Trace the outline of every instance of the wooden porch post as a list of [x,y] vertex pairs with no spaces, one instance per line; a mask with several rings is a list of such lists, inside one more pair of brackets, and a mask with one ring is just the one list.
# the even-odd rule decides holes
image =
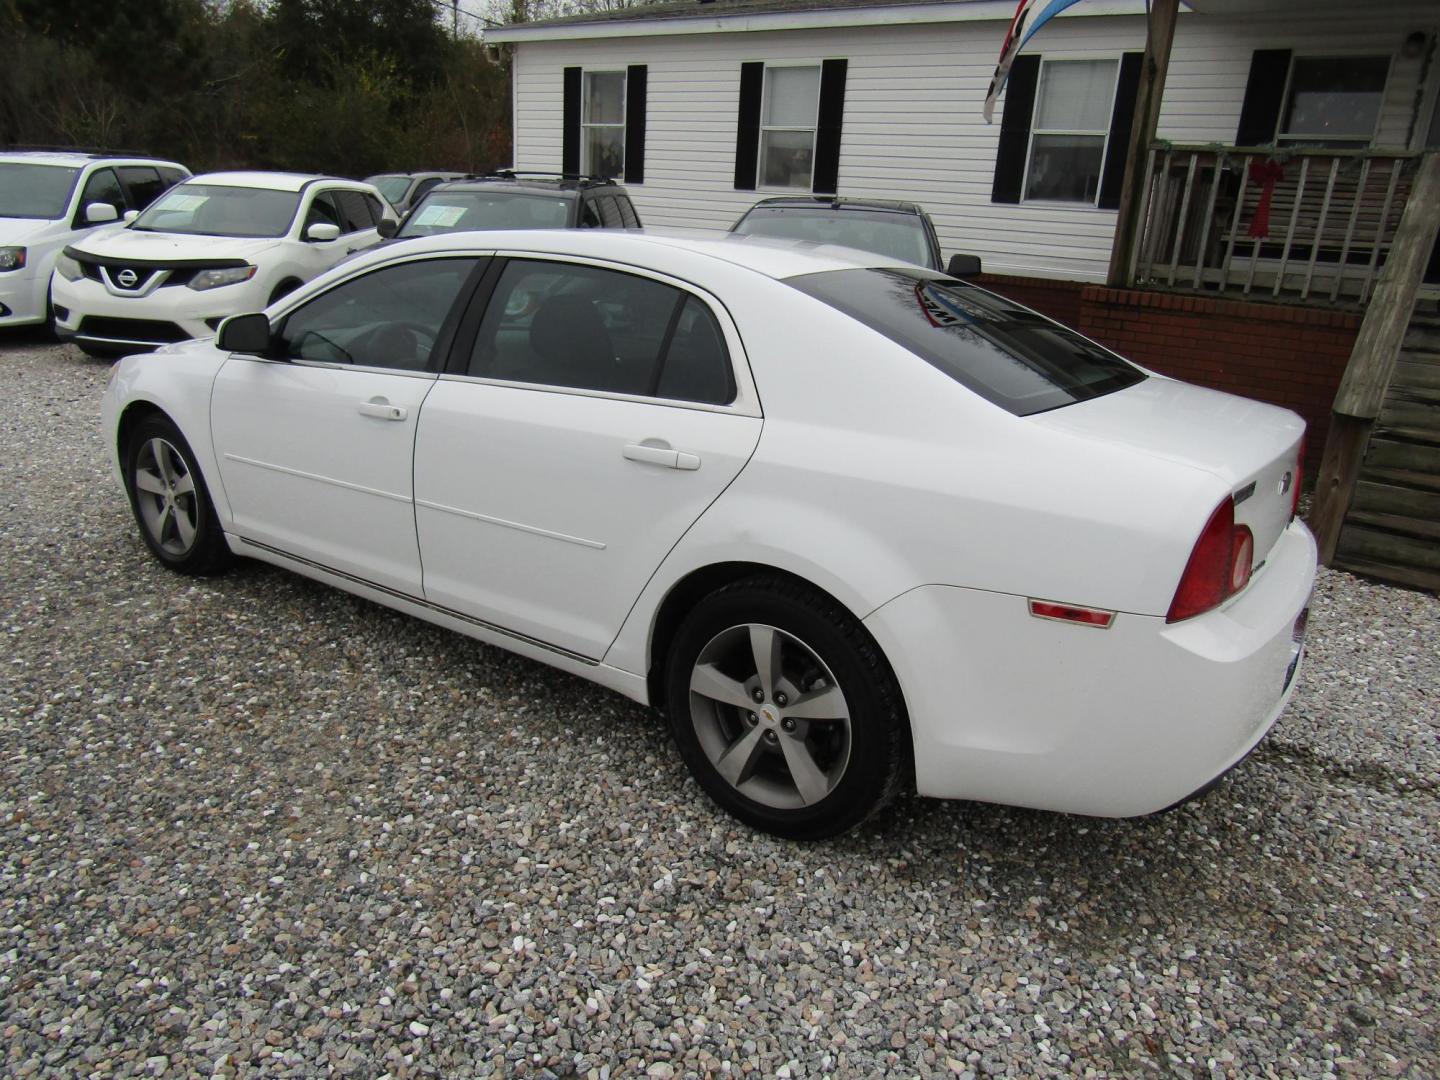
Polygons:
[[1168,68],[1178,8],[1178,0],[1153,0],[1150,11],[1146,50],[1137,92],[1136,106],[1129,138],[1114,240],[1106,283],[1112,287],[1128,287],[1133,250],[1139,231],[1139,212],[1142,201],[1142,187],[1150,145],[1154,141]]
[[1426,263],[1440,228],[1440,152],[1430,152],[1423,157],[1379,281],[1368,306],[1332,408],[1332,421],[1315,489],[1310,525],[1316,535],[1321,563],[1328,566],[1332,562],[1375,421],[1379,415],[1412,314]]

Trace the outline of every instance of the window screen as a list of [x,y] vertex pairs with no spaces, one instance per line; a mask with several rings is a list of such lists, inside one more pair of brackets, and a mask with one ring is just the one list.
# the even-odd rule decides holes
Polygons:
[[1042,65],[1034,117],[1025,198],[1094,204],[1098,196],[1119,64],[1117,60],[1078,61],[1045,61]]

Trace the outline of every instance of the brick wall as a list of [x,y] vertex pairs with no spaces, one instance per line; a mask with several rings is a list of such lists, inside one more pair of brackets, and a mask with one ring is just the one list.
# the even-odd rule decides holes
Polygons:
[[1359,330],[1361,314],[1354,312],[1218,299],[1152,291],[1117,289],[1071,282],[1040,282],[1028,278],[1007,279],[988,275],[977,282],[1062,321],[1125,356],[1166,375],[1291,408],[1309,423],[1307,459],[1312,469],[1319,462],[1328,429],[1331,405]]

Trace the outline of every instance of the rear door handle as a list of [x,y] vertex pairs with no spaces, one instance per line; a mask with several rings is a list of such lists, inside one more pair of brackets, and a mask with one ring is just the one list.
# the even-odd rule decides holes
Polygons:
[[692,453],[674,450],[666,445],[642,444],[628,444],[623,447],[622,454],[628,460],[685,471],[698,470],[701,462],[699,456]]
[[358,410],[362,415],[390,421],[402,421],[406,419],[408,411],[405,407],[393,405],[383,398],[379,398],[359,403]]

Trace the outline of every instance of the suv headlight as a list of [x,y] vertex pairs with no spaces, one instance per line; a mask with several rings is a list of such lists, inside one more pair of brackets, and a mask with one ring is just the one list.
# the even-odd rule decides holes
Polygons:
[[27,249],[22,246],[6,246],[0,248],[0,272],[14,271],[23,268],[26,263]]
[[253,264],[239,267],[203,270],[196,274],[188,284],[188,288],[198,291],[202,291],[246,281],[255,275],[257,269]]
[[83,266],[75,259],[63,253],[56,257],[55,271],[66,280],[73,281],[81,279],[84,275]]

